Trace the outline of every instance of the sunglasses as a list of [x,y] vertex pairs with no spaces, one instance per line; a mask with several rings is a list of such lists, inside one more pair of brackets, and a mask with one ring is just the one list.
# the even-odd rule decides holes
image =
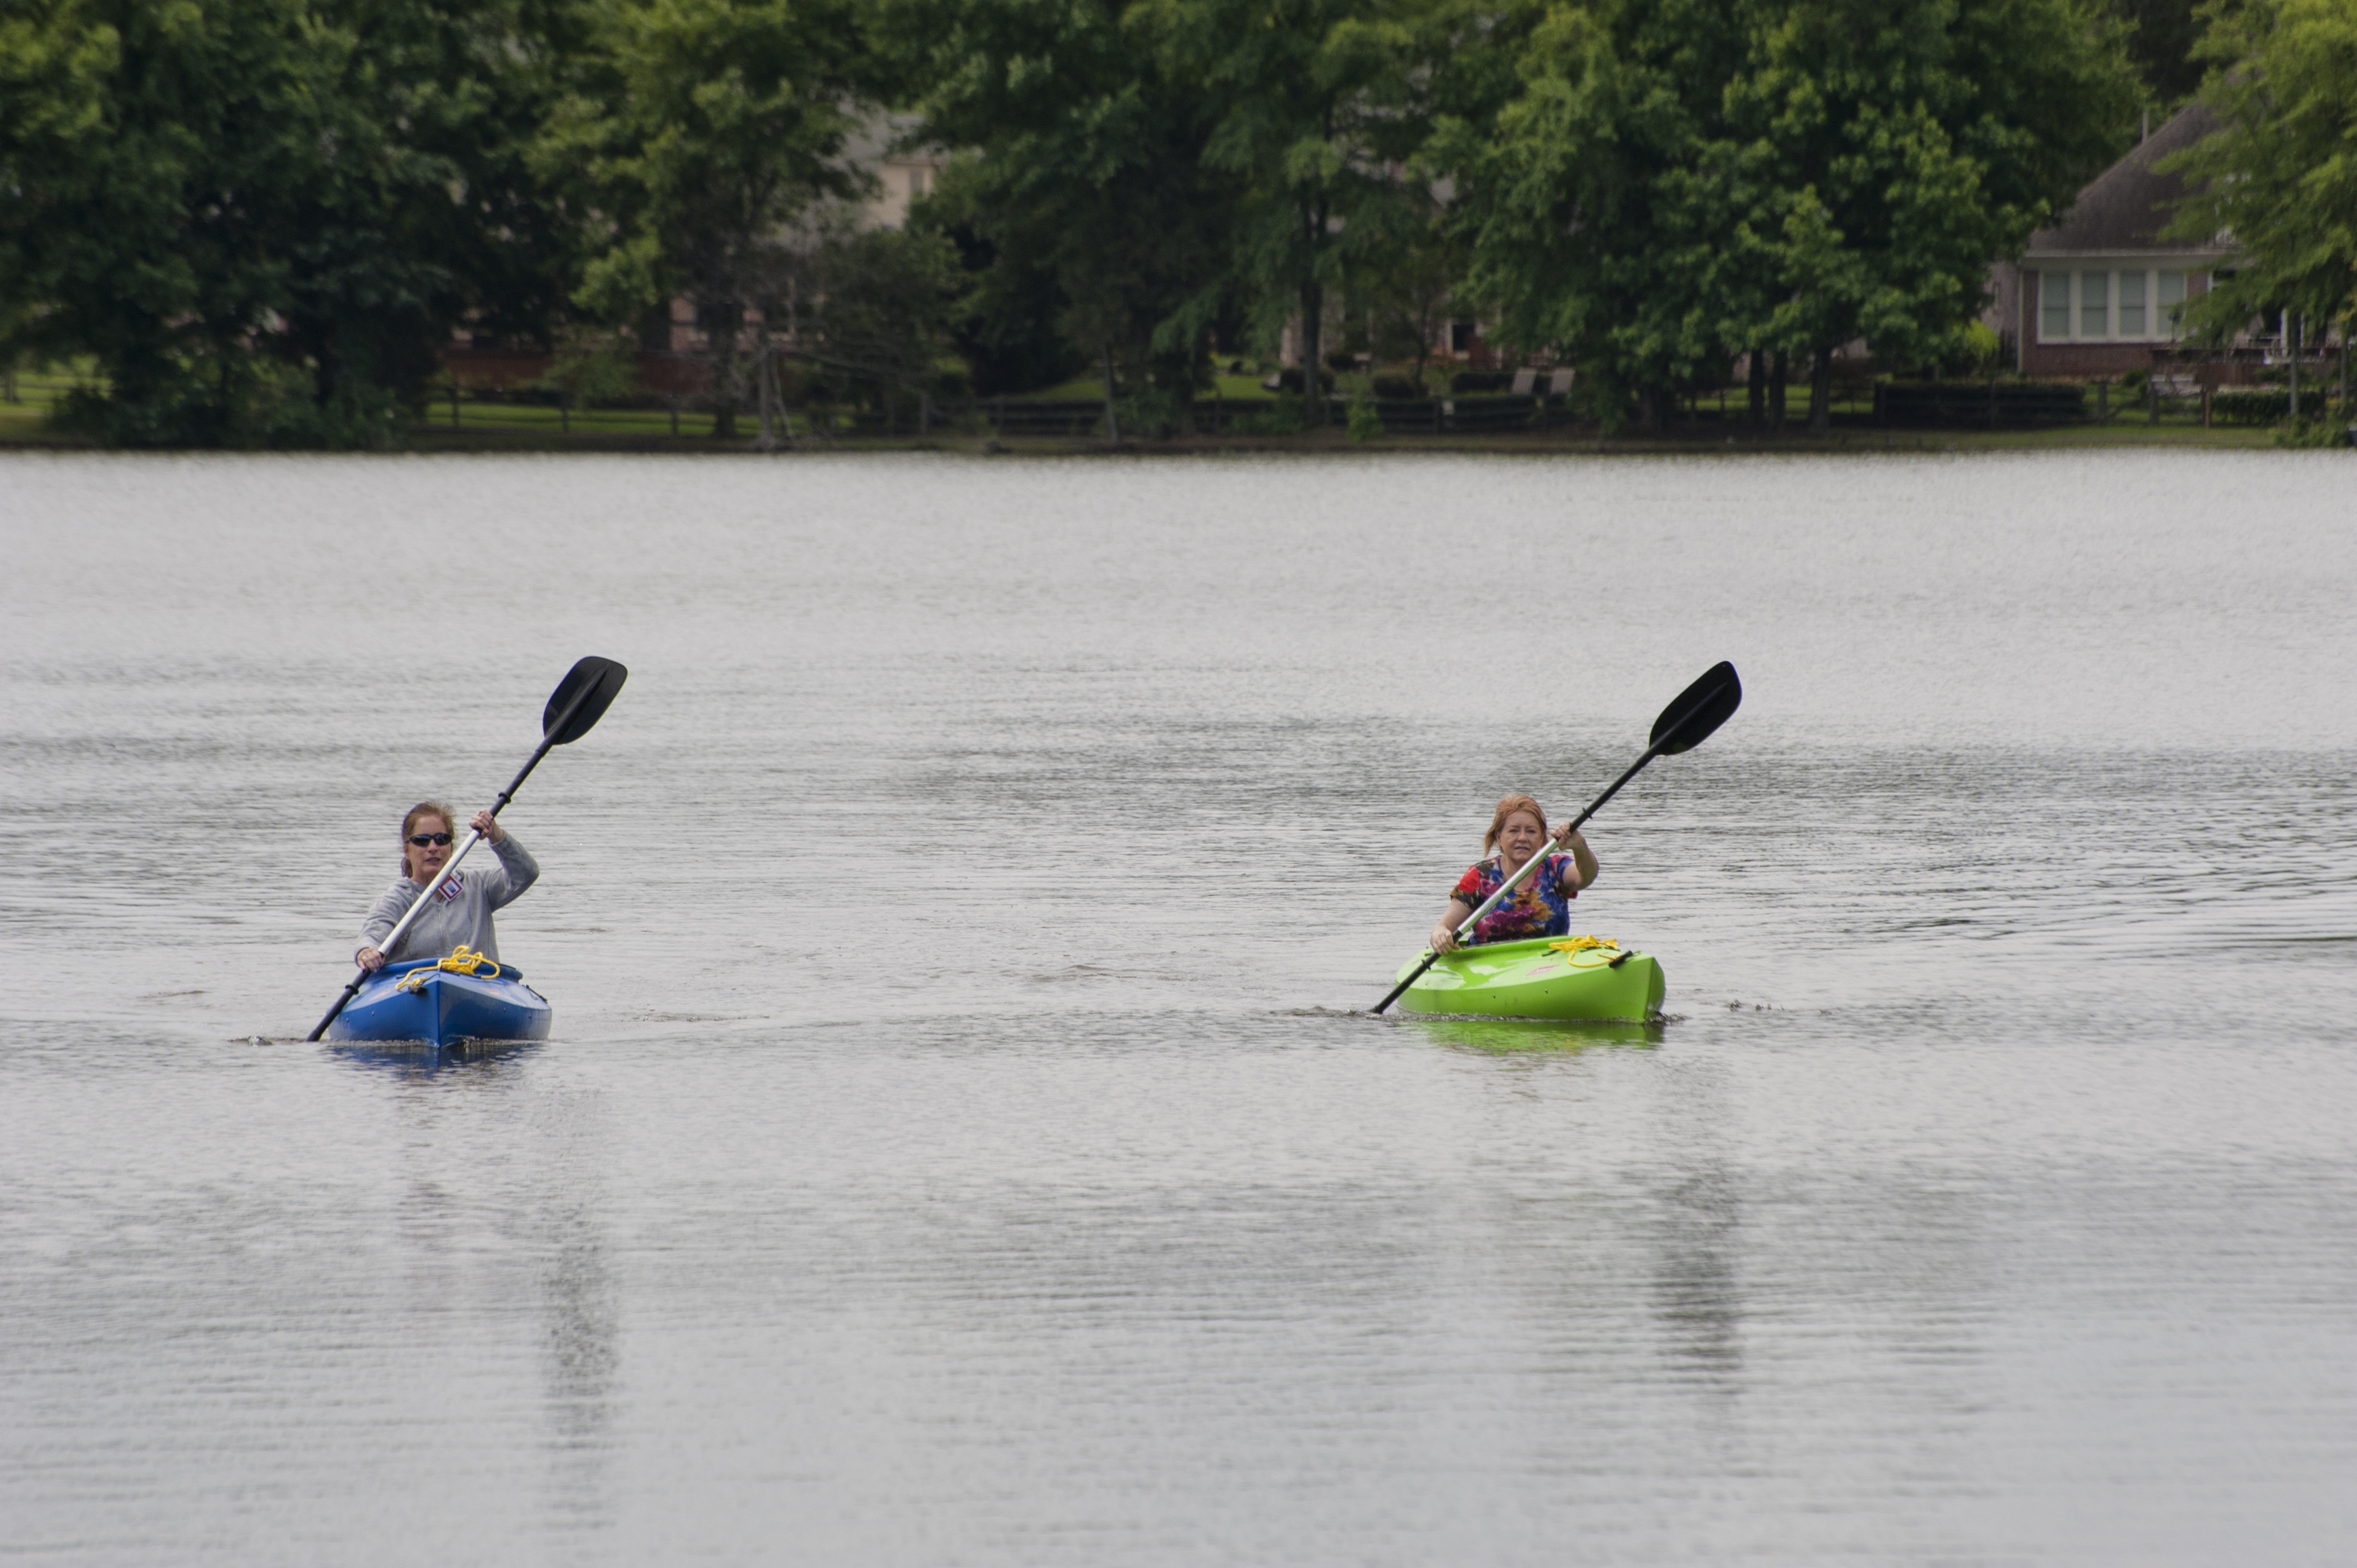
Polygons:
[[423,847],[430,845],[449,845],[453,841],[453,834],[447,832],[437,833],[419,833],[408,835],[407,843]]

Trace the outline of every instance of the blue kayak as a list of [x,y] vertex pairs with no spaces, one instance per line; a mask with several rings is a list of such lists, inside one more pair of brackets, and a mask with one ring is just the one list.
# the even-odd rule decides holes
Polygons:
[[548,1001],[522,982],[520,969],[480,960],[477,972],[446,966],[449,961],[427,959],[386,965],[370,977],[327,1032],[328,1039],[342,1041],[422,1041],[439,1047],[461,1039],[535,1040],[549,1036],[554,1014]]

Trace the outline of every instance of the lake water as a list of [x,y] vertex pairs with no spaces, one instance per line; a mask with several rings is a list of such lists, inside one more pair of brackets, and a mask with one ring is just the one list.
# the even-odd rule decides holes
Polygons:
[[[1027,460],[923,455],[728,460],[8,457],[0,489],[0,1559],[40,1563],[793,1563],[879,1564],[2348,1563],[2357,1541],[2357,464],[2333,454],[2074,453],[1902,458]],[[1646,770],[1589,829],[1604,871],[1574,920],[1661,956],[1671,1018],[1646,1038],[1368,1017],[1512,788],[1574,811],[1638,754],[1659,707],[1719,658],[1742,670],[1746,704],[1706,746]],[[504,817],[545,874],[500,920],[501,948],[556,1004],[554,1039],[442,1066],[302,1043],[347,976],[360,911],[392,878],[399,812],[429,794],[473,810],[524,760],[555,680],[592,651],[633,671],[600,727],[545,761]]]

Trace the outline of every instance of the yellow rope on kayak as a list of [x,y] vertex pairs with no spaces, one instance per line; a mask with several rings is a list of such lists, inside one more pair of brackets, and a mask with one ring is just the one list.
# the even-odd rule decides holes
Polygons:
[[1604,949],[1618,950],[1620,946],[1616,940],[1608,937],[1600,938],[1591,935],[1582,935],[1548,943],[1550,950],[1574,954],[1590,950]]
[[455,947],[451,954],[430,966],[424,966],[413,971],[397,984],[395,989],[407,992],[417,992],[432,974],[437,972],[448,972],[471,975],[497,978],[502,972],[501,964],[480,952],[473,950],[462,942]]

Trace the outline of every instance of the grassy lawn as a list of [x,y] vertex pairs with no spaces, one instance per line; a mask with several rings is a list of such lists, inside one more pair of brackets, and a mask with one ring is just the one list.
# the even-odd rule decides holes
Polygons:
[[[1075,377],[1053,387],[1035,392],[1010,395],[1028,399],[1053,400],[1102,400],[1103,393],[1103,376],[1099,373]],[[1215,376],[1220,398],[1232,400],[1265,399],[1273,395],[1262,386],[1260,376],[1253,374],[1230,374],[1222,372]],[[1209,398],[1209,392],[1198,395]]]
[[52,405],[74,387],[84,383],[85,376],[70,366],[37,371],[20,371],[16,381],[16,403],[0,402],[0,444],[61,444],[71,439],[54,435],[47,426]]

